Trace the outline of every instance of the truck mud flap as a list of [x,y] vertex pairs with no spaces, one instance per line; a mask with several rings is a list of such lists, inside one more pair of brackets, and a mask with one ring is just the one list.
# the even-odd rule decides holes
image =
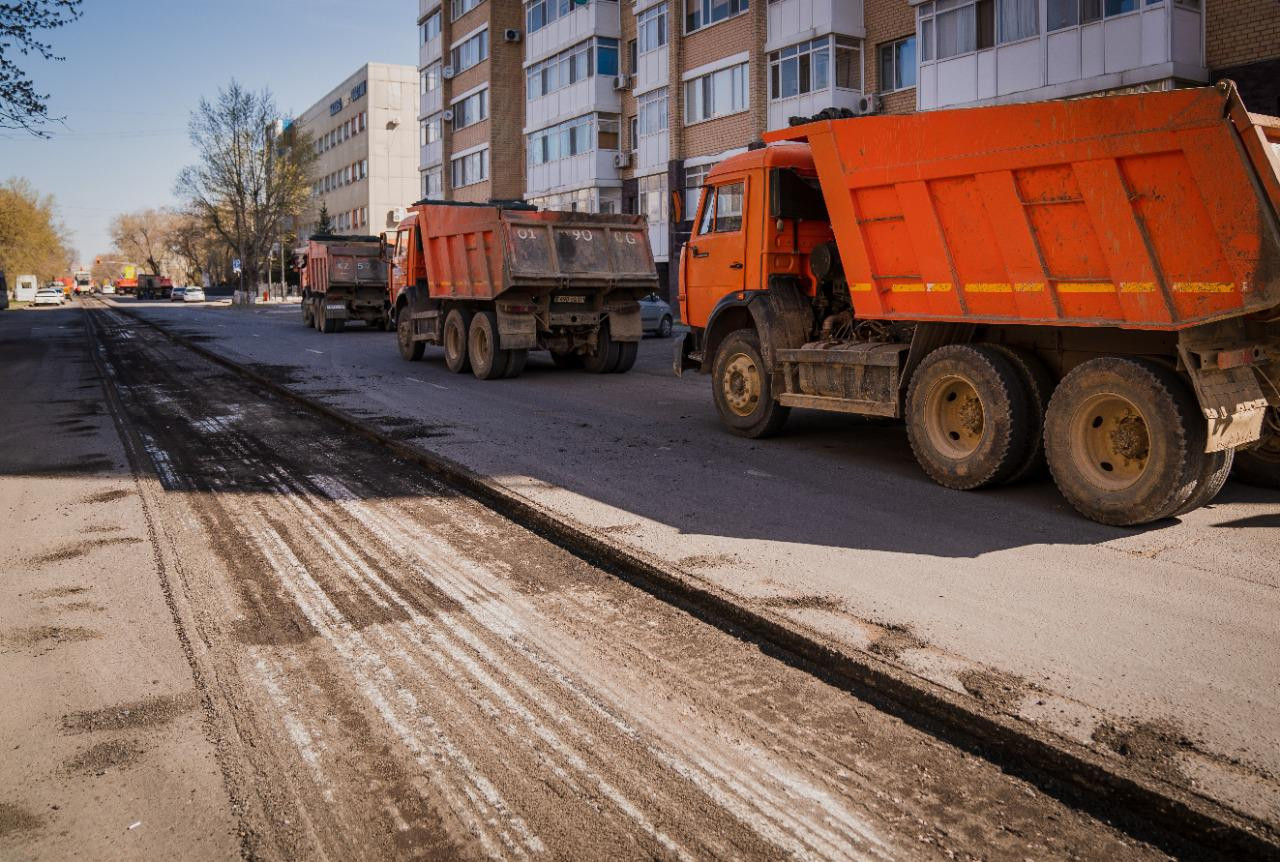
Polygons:
[[699,351],[700,341],[699,332],[691,331],[676,336],[673,340],[673,370],[676,377],[682,377],[684,372],[688,370],[695,370],[700,371],[702,367],[702,356]]
[[1260,439],[1268,406],[1268,396],[1263,387],[1263,369],[1269,363],[1266,345],[1254,342],[1238,319],[1210,324],[1180,333],[1178,350],[1181,361],[1190,378],[1200,407],[1208,423],[1206,451],[1212,453],[1247,445]]
[[638,309],[632,312],[609,312],[608,319],[611,338],[616,341],[641,341],[643,336],[642,319]]
[[337,320],[344,320],[350,317],[349,311],[347,305],[343,302],[336,302],[327,301],[323,302],[325,318]]
[[537,344],[536,321],[534,315],[526,313],[512,313],[504,311],[500,307],[496,310],[500,348],[506,350],[535,349]]

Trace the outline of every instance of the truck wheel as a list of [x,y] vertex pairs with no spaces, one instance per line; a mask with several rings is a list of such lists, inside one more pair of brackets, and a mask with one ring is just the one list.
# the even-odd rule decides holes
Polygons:
[[470,359],[472,372],[477,379],[486,380],[500,379],[506,374],[510,361],[510,351],[499,349],[498,344],[498,332],[496,316],[492,311],[481,311],[474,314],[470,323],[467,351]]
[[572,369],[581,368],[583,364],[583,355],[571,351],[567,352],[554,351],[550,351],[551,359],[557,368],[566,369]]
[[617,342],[619,354],[617,365],[613,369],[614,373],[625,373],[632,369],[638,356],[639,342]]
[[509,357],[508,366],[504,378],[514,378],[520,376],[525,368],[527,363],[528,355],[528,349],[508,350]]
[[1212,471],[1206,469],[1205,423],[1188,386],[1171,370],[1156,363],[1136,358],[1104,357],[1088,361],[1071,371],[1060,383],[1052,397],[1046,418],[1045,439],[1046,455],[1056,485],[1071,504],[1088,518],[1108,525],[1129,526],[1158,521],[1184,509]]
[[583,366],[589,373],[610,373],[617,365],[619,357],[619,343],[612,340],[607,322],[602,324],[597,335],[596,350],[583,356]]
[[318,301],[313,301],[313,308],[312,317],[314,326],[317,332],[324,332],[324,318],[323,303]]
[[339,318],[338,319],[326,320],[330,327],[329,331],[335,333],[344,331],[346,322],[345,319]]
[[426,342],[413,340],[412,321],[409,315],[402,315],[397,326],[397,342],[399,352],[402,358],[408,361],[417,361],[422,358]]
[[1054,379],[1045,364],[1031,351],[1025,349],[993,344],[989,345],[1000,351],[1010,361],[1023,385],[1030,409],[1030,422],[1026,427],[1029,439],[1024,460],[1004,483],[1011,484],[1044,472],[1047,466],[1044,456],[1043,441],[1044,419],[1054,387]]
[[1023,464],[1033,443],[1031,410],[1023,384],[1011,361],[1001,352],[988,345],[959,344],[942,347],[927,355],[912,378],[906,408],[908,438],[918,463],[932,479],[942,486],[959,490],[973,490],[1007,481]]
[[732,433],[749,438],[759,438],[773,436],[781,430],[789,415],[790,409],[779,404],[771,391],[772,383],[770,372],[764,361],[757,334],[751,330],[738,330],[729,334],[722,342],[715,356],[712,371],[713,397],[722,422]]
[[1280,490],[1280,408],[1273,407],[1268,410],[1266,423],[1264,427],[1262,440],[1253,448],[1236,452],[1234,463],[1234,477],[1242,482],[1260,487]]
[[301,305],[302,319],[305,327],[314,327],[313,310],[310,303],[304,300]]
[[1178,517],[1207,505],[1219,494],[1225,485],[1233,466],[1235,453],[1235,449],[1206,454],[1201,473],[1197,481],[1195,490],[1188,502],[1172,513],[1169,517]]
[[470,369],[470,365],[467,346],[471,319],[470,312],[464,309],[454,308],[447,313],[444,324],[443,341],[446,366],[452,373],[462,373]]

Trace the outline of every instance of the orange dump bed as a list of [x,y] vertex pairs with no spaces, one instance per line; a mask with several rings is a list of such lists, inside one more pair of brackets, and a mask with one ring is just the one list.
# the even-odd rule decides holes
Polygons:
[[307,247],[306,268],[304,272],[305,286],[313,290],[324,293],[332,289],[366,286],[385,287],[386,275],[381,255],[381,245],[378,237],[336,237],[332,239],[310,240]]
[[805,140],[810,144],[850,290],[860,318],[1043,323],[1173,330],[1280,306],[1280,120],[1247,113],[1231,84],[1214,88],[816,122],[768,134],[768,141]]
[[414,207],[422,232],[429,291],[433,298],[490,300],[515,287],[535,295],[571,285],[586,288],[640,287],[652,290],[657,279],[643,216],[546,211],[483,205],[464,205],[422,202]]

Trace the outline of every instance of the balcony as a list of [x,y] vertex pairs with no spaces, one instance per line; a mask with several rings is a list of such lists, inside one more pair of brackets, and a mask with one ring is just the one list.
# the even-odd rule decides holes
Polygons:
[[443,149],[441,140],[437,140],[420,147],[419,166],[424,169],[430,167],[440,164],[442,160]]
[[766,44],[766,52],[832,32],[861,38],[865,37],[864,0],[781,0],[768,5],[768,28]]
[[811,116],[828,107],[846,108],[855,109],[863,93],[857,90],[829,87],[809,93],[768,101],[768,130],[787,128],[790,116]]
[[666,85],[669,81],[669,54],[667,45],[637,56],[637,68],[634,75],[633,90],[637,95],[647,92],[657,87]]
[[618,3],[613,0],[593,0],[585,6],[577,8],[533,33],[526,33],[525,40],[526,45],[525,56],[526,61],[537,61],[574,45],[594,35],[620,39],[620,21]]
[[420,96],[420,102],[419,117],[427,117],[443,109],[443,86],[438,86],[433,90],[428,92]]
[[614,89],[614,78],[610,76],[593,75],[552,93],[526,102],[526,125],[523,131],[527,133],[588,113],[605,113],[618,114],[622,108],[619,92]]
[[1067,27],[1013,43],[920,64],[917,97],[919,109],[1060,98],[1169,80],[1204,81],[1208,79],[1203,50],[1203,12],[1167,1],[1158,5],[1141,5],[1137,10],[1085,24]]
[[529,165],[527,169],[527,185],[526,196],[531,197],[588,187],[621,187],[618,169],[613,163],[618,150],[598,150],[593,151],[536,165]]

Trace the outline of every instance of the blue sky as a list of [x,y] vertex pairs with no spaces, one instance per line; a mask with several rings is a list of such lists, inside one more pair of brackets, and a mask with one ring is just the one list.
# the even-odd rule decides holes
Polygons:
[[17,58],[40,92],[50,93],[50,114],[65,116],[65,126],[52,125],[53,139],[41,141],[19,132],[0,131],[0,177],[25,176],[41,192],[55,195],[71,244],[86,261],[110,248],[108,223],[116,212],[173,204],[172,184],[179,169],[195,159],[185,130],[189,115],[202,95],[212,95],[233,77],[253,89],[269,87],[285,115],[301,113],[366,61],[417,65],[417,0],[92,0],[85,0],[82,19],[48,35],[62,64]]

